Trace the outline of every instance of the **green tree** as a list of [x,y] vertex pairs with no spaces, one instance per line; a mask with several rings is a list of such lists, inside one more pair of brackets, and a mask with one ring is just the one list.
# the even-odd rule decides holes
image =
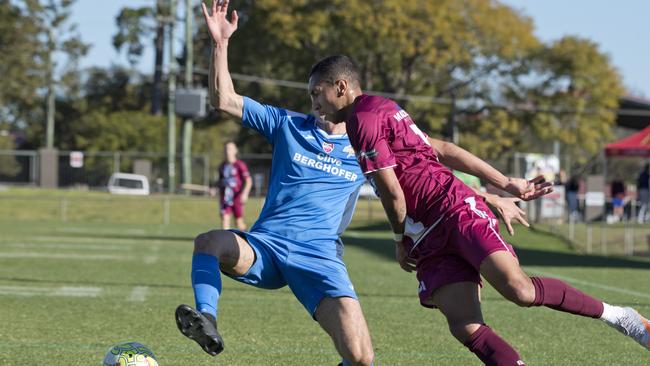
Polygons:
[[[407,94],[432,96],[430,100],[396,98],[426,130],[436,134],[441,132],[450,110],[449,102],[452,95],[459,100],[471,100],[477,105],[493,103],[498,86],[493,83],[504,75],[526,71],[522,67],[528,54],[537,49],[539,43],[532,33],[532,22],[509,8],[496,2],[486,0],[400,1],[335,0],[331,1],[307,0],[260,0],[253,2],[245,2],[239,10],[242,16],[239,30],[231,44],[231,71],[236,72],[305,82],[310,66],[323,56],[341,53],[349,55],[360,63],[365,89],[383,91],[403,96]],[[309,104],[305,90],[282,90],[269,86],[237,83],[242,93],[308,113]],[[207,61],[209,53],[204,49],[200,57]],[[204,42],[205,48],[209,48],[209,42]]]
[[[366,0],[258,0],[238,3],[240,26],[230,45],[230,66],[231,72],[304,82],[311,65],[323,56],[344,53],[359,61],[365,89],[388,92],[411,113],[424,130],[434,135],[446,134],[446,124],[454,114],[460,128],[460,144],[481,156],[496,158],[515,150],[543,151],[555,137],[575,153],[594,152],[601,146],[614,121],[617,97],[621,95],[620,80],[609,61],[592,42],[568,37],[545,46],[533,35],[533,21],[498,1],[482,0],[401,1],[397,0],[370,1]],[[309,112],[309,103],[304,90],[236,81],[237,91],[268,103],[280,105],[303,112]],[[206,31],[197,33],[196,58],[201,68],[207,69],[211,46]],[[268,147],[243,129],[239,139],[251,143],[243,151],[257,151]],[[431,98],[406,98],[407,94]]]
[[0,0],[0,75],[2,75],[2,82],[0,86],[0,123],[4,122],[13,126],[24,125],[33,119],[42,118],[42,114],[36,112],[36,108],[43,103],[38,89],[43,87],[42,79],[44,70],[42,55],[42,43],[38,37],[38,22],[28,16],[24,4],[22,7],[14,4],[9,0]]
[[152,34],[156,34],[153,39],[155,57],[154,60],[154,70],[151,97],[151,113],[157,115],[162,114],[162,82],[163,56],[165,37],[164,26],[165,28],[165,17],[168,17],[169,11],[164,0],[156,0],[155,8],[145,6],[137,8],[126,7],[122,9],[116,18],[117,32],[113,37],[113,45],[118,51],[126,46],[128,59],[132,67],[137,63],[142,55],[145,40]]
[[[102,125],[105,117],[114,118],[121,116],[127,121],[126,116],[132,113],[135,118],[140,118],[143,111],[148,110],[150,98],[150,85],[143,81],[144,77],[124,68],[114,67],[109,69],[95,68],[89,69],[86,73],[85,81],[81,87],[81,98],[59,99],[56,118],[57,134],[59,138],[59,145],[61,149],[70,150],[82,150],[95,146],[97,151],[106,146],[100,140],[104,138],[103,134],[93,133],[92,130],[103,131]],[[143,135],[142,139],[147,139],[148,135]],[[114,112],[122,112],[116,116]],[[127,148],[135,151],[135,147]],[[105,116],[100,118],[96,116]],[[163,150],[162,146],[159,151]]]
[[541,48],[532,58],[533,68],[528,81],[519,83],[519,88],[509,90],[510,100],[524,107],[512,114],[522,122],[525,127],[522,135],[533,136],[543,144],[556,140],[562,143],[564,151],[584,160],[599,151],[607,141],[611,140],[619,99],[624,93],[619,74],[611,64],[607,55],[599,51],[597,44],[589,40],[575,37],[565,37]]
[[144,111],[118,111],[106,113],[105,111],[92,111],[82,116],[71,131],[73,135],[75,148],[87,151],[130,151],[153,152],[164,152],[166,144],[166,119],[161,116],[154,116]]
[[3,31],[0,46],[2,52],[0,70],[8,82],[8,88],[0,93],[2,119],[10,123],[16,128],[24,130],[31,146],[38,147],[44,143],[45,119],[44,98],[47,102],[48,110],[54,111],[53,105],[57,95],[67,98],[75,98],[79,94],[80,76],[78,61],[88,51],[88,46],[82,42],[75,25],[69,22],[73,0],[26,0],[20,3],[4,0],[0,0],[0,14]]

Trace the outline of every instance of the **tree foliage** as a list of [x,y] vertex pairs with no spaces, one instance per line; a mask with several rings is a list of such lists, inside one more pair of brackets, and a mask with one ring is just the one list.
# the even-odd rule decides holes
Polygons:
[[[230,44],[230,71],[236,73],[305,83],[311,65],[326,55],[347,54],[359,63],[365,90],[393,93],[424,130],[435,136],[445,135],[447,122],[453,115],[460,129],[460,145],[483,157],[497,158],[516,150],[546,152],[550,141],[561,141],[564,150],[579,156],[596,152],[610,135],[618,99],[622,92],[620,78],[607,57],[589,40],[567,37],[545,44],[534,37],[532,20],[511,8],[493,0],[244,0],[233,3],[240,14],[239,28]],[[116,17],[116,32],[112,41],[117,50],[125,49],[132,67],[138,61],[147,42],[154,42],[156,50],[153,81],[124,69],[90,69],[82,83],[72,62],[69,75],[60,67],[56,141],[62,149],[112,149],[165,151],[165,126],[161,118],[145,117],[143,110],[161,112],[163,28],[165,15],[169,13],[163,0],[152,0],[150,6],[124,8]],[[19,4],[8,0],[0,0],[0,71],[5,79],[0,94],[0,120],[27,130],[34,146],[39,146],[43,135],[44,61],[50,47],[41,18],[62,29],[56,50],[73,61],[84,55],[85,45],[67,23],[70,0],[27,0]],[[268,152],[272,148],[255,133],[231,123],[229,117],[214,111],[196,125],[194,152],[220,152],[222,141],[236,134],[244,152]],[[259,101],[309,113],[309,100],[306,90],[265,83],[235,81],[236,90]],[[195,12],[195,70],[206,86],[211,44],[198,7]]]
[[144,6],[136,8],[128,7],[122,8],[116,18],[117,32],[113,37],[113,45],[117,51],[121,51],[123,47],[126,47],[126,54],[132,68],[138,63],[143,52],[146,42],[153,40],[155,58],[154,59],[154,67],[151,100],[151,113],[158,115],[162,113],[162,84],[163,50],[165,42],[164,28],[165,24],[164,19],[169,17],[170,10],[164,0],[155,0],[155,6]]
[[[0,71],[3,76],[3,85],[0,91],[0,120],[11,124],[11,130],[20,129],[25,132],[30,146],[35,147],[41,146],[44,140],[45,106],[45,96],[50,76],[55,80],[57,96],[72,99],[79,97],[80,74],[78,62],[88,50],[88,45],[84,43],[76,30],[75,24],[69,22],[73,0],[27,0],[18,3],[8,0],[0,0]],[[51,56],[53,61],[51,67],[47,62]]]
[[43,55],[43,45],[39,38],[38,23],[26,13],[25,9],[13,4],[11,0],[0,0],[0,75],[2,75],[2,82],[0,86],[0,121],[13,125],[26,123],[41,100],[38,92],[43,86],[42,79],[44,74]]
[[[357,60],[362,72],[364,89],[407,95],[431,96],[431,100],[398,98],[398,102],[412,114],[419,125],[434,135],[442,135],[451,112],[451,102],[456,101],[456,116],[461,132],[460,144],[481,156],[494,158],[514,150],[543,151],[549,140],[558,138],[562,143],[575,145],[577,151],[593,152],[605,141],[591,136],[607,136],[615,117],[616,100],[621,94],[620,81],[607,59],[592,42],[568,38],[544,46],[534,35],[532,20],[499,2],[484,0],[399,1],[394,0],[258,0],[237,3],[241,24],[230,45],[230,71],[272,78],[305,82],[310,66],[320,58],[333,54],[346,54]],[[237,91],[268,103],[308,112],[309,102],[305,91],[248,83],[236,82]],[[198,35],[197,60],[207,69],[210,43],[203,28]],[[572,93],[558,92],[563,84],[574,86]],[[589,94],[576,94],[575,89],[590,90]],[[243,132],[245,141],[249,141],[248,132]],[[573,123],[576,127],[564,128]]]

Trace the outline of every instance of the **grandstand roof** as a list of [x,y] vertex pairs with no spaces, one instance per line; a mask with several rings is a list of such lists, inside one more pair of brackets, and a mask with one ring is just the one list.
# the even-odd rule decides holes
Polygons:
[[627,95],[619,99],[619,109],[617,112],[617,117],[616,124],[620,127],[628,128],[637,130],[641,130],[650,125],[650,100],[644,98]]

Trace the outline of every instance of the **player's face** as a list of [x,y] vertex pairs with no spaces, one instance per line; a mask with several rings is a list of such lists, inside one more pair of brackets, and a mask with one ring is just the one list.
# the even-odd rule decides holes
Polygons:
[[235,144],[233,143],[227,143],[224,148],[225,152],[226,158],[228,161],[232,162],[236,160],[236,156],[238,152],[238,150]]
[[331,121],[335,123],[344,122],[345,118],[343,115],[342,110],[345,100],[341,97],[341,93],[336,83],[325,81],[317,80],[317,77],[312,76],[309,81],[308,89],[312,103],[312,111],[325,120]]

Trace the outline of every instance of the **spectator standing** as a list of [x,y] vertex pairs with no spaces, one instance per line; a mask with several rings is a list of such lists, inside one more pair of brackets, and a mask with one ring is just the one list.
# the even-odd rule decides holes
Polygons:
[[238,159],[238,149],[236,145],[233,141],[229,141],[224,144],[225,160],[219,167],[219,179],[218,184],[220,195],[220,212],[223,230],[230,229],[231,216],[234,215],[238,230],[245,230],[246,226],[243,215],[244,205],[248,199],[249,194],[252,186],[252,180],[247,166],[243,161]]
[[639,207],[637,219],[639,223],[644,223],[647,221],[649,201],[650,201],[650,164],[646,163],[643,169],[640,173],[637,179],[637,200],[639,204]]

